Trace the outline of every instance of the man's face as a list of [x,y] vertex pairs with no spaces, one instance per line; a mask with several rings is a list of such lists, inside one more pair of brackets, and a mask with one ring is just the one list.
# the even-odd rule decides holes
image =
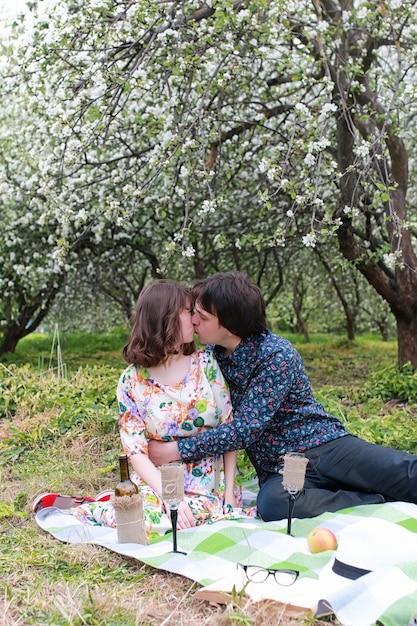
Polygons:
[[227,329],[220,325],[217,316],[204,310],[197,300],[194,307],[194,312],[192,316],[192,323],[194,324],[195,332],[202,344],[216,344],[222,346],[227,345],[227,339],[230,334]]

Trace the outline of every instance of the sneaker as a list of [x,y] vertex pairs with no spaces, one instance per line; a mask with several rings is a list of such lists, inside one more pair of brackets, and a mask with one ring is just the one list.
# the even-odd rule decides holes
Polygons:
[[101,492],[94,498],[79,496],[77,497],[45,492],[34,498],[31,503],[30,509],[32,513],[35,513],[41,509],[53,506],[62,509],[68,509],[79,505],[85,502],[104,502],[110,500],[110,499],[114,493],[114,489],[108,489]]
[[114,489],[106,489],[108,490],[104,490],[95,496],[95,501],[100,502],[108,501],[114,494]]
[[84,502],[91,502],[95,500],[92,498],[81,496],[77,497],[62,495],[54,493],[49,493],[45,492],[35,497],[32,501],[30,507],[31,512],[35,513],[44,508],[51,507],[56,507],[62,509],[68,509],[81,504]]

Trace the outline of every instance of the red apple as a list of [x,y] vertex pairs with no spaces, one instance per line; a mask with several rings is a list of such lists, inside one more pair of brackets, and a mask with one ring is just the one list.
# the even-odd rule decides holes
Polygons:
[[334,533],[330,530],[324,527],[319,526],[311,531],[307,537],[307,542],[309,550],[313,553],[318,553],[324,551],[331,550],[335,550],[337,547],[337,539]]

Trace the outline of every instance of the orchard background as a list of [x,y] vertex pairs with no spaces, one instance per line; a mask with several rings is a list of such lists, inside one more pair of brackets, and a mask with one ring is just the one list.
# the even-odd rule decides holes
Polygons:
[[82,4],[69,0],[36,0],[2,32],[0,51],[0,198],[2,218],[0,228],[0,353],[13,352],[21,338],[47,324],[74,329],[105,330],[129,317],[140,289],[148,281],[163,276],[187,281],[222,270],[238,269],[246,271],[265,293],[270,320],[283,329],[304,332],[344,331],[350,341],[360,332],[379,331],[383,338],[397,338],[397,363],[417,365],[417,299],[415,135],[417,106],[416,57],[417,15],[415,1],[315,0],[280,0],[140,1],[96,0]]

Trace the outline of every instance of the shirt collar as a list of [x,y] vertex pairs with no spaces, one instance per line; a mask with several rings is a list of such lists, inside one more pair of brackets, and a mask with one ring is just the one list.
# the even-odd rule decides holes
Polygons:
[[219,363],[238,366],[241,368],[252,363],[255,365],[254,360],[254,353],[269,331],[265,331],[259,334],[255,334],[245,339],[242,339],[240,343],[230,355],[224,355],[224,347],[216,345],[213,351],[216,358]]

